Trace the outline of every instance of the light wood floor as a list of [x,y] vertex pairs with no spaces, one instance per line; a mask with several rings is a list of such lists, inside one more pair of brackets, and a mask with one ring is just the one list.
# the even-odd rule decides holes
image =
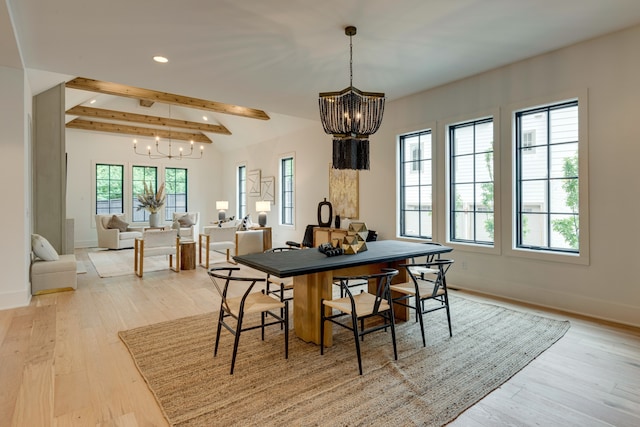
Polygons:
[[[75,253],[88,272],[78,275],[78,289],[74,292],[64,292],[34,297],[29,307],[0,311],[0,426],[167,426],[166,422],[154,398],[136,369],[127,351],[117,336],[117,331],[214,310],[219,302],[203,267],[179,273],[164,271],[146,273],[141,280],[134,275],[104,279],[98,277],[84,249]],[[486,298],[465,292],[465,296],[571,321],[571,328],[563,338],[511,379],[460,416],[452,426],[640,426],[640,330]]]

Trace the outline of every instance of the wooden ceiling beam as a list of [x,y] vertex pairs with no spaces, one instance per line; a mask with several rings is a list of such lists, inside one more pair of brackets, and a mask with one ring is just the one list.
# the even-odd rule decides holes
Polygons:
[[78,77],[66,83],[66,87],[76,89],[132,98],[181,106],[250,118],[264,120],[269,120],[269,116],[264,111],[255,109],[217,102],[146,89],[138,88],[115,83],[100,81],[86,78]]
[[157,129],[109,123],[85,120],[81,119],[75,119],[66,124],[66,128],[94,131],[142,136],[155,138],[157,136],[164,139],[168,139],[188,141],[192,141],[200,143],[209,143],[213,142],[205,135],[201,133],[196,133],[180,132],[162,129]]
[[231,135],[231,132],[225,127],[221,125],[206,124],[182,120],[124,112],[84,106],[75,106],[66,111],[66,114],[84,117],[91,117],[104,119],[142,123],[149,125],[181,128],[227,135]]

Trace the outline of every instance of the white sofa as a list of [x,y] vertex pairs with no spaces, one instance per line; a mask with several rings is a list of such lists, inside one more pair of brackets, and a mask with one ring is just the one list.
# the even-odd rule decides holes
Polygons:
[[54,292],[73,290],[77,289],[77,266],[75,254],[67,254],[65,255],[59,255],[59,260],[46,261],[38,258],[34,258],[31,265],[31,291],[32,295],[36,295]]
[[[238,231],[234,224],[230,224],[222,227],[214,226],[207,226],[203,228],[203,232],[199,237],[199,263],[206,268],[209,268],[210,251],[226,251],[226,261],[231,262],[230,257],[231,249],[235,255],[264,252],[263,230],[250,230]],[[203,263],[203,250],[206,251],[205,260]]]
[[[112,249],[134,248],[135,238],[141,238],[143,234],[139,231],[134,231],[127,228],[126,231],[122,231],[116,228],[108,228],[109,223],[114,215],[112,213],[107,215],[96,215],[95,218],[98,241],[98,247]],[[115,216],[122,221],[126,222],[123,214]]]
[[31,266],[30,271],[31,291],[32,295],[69,290],[75,290],[77,287],[77,265],[75,255],[71,254],[59,255],[50,243],[44,237],[37,234],[32,234],[31,239]]

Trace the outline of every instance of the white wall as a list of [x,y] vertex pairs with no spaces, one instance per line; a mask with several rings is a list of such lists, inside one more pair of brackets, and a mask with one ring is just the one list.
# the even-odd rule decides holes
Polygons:
[[[68,157],[67,204],[67,216],[74,219],[75,247],[93,247],[97,245],[97,237],[95,227],[95,202],[93,196],[95,192],[94,171],[95,163],[121,164],[125,165],[125,176],[130,176],[131,165],[142,165],[188,168],[188,210],[200,212],[200,230],[211,221],[216,220],[215,201],[222,197],[224,187],[220,172],[223,164],[222,156],[213,145],[206,145],[203,159],[163,160],[151,160],[145,156],[134,155],[132,147],[132,136],[66,129],[66,144]],[[131,210],[126,208],[132,204],[126,200],[125,205],[126,220],[131,223]],[[131,181],[125,179],[125,186],[130,187]]]
[[[235,186],[237,166],[244,163],[248,171],[257,169],[261,170],[261,177],[274,176],[276,183],[276,201],[267,217],[267,226],[272,227],[273,247],[282,246],[289,240],[300,242],[303,237],[306,224],[317,224],[317,205],[325,198],[329,198],[328,180],[331,157],[331,136],[325,134],[319,121],[317,124],[313,123],[309,127],[286,135],[225,154],[224,168],[225,200],[229,200],[229,209],[227,216],[236,215],[235,208],[237,199]],[[293,155],[295,171],[295,226],[279,226],[279,210],[281,206],[280,190],[279,161],[284,155]],[[257,222],[255,203],[260,197],[247,196],[247,208],[253,222]]]
[[0,244],[0,269],[3,273],[0,282],[0,309],[28,305],[31,296],[29,279],[31,222],[29,180],[30,172],[28,134],[28,118],[31,112],[31,93],[23,70],[4,67],[0,67],[0,130],[0,148],[3,154],[3,166],[0,170],[0,181],[4,183],[3,190],[6,202],[0,212],[0,221],[6,225]]
[[[637,128],[640,93],[640,57],[636,48],[640,45],[640,26],[631,29],[510,65],[391,103],[387,107],[382,128],[373,138],[374,157],[380,164],[372,164],[372,174],[361,180],[361,195],[373,222],[381,222],[384,217],[396,218],[393,201],[397,183],[390,172],[395,170],[395,137],[402,132],[423,129],[426,125],[436,123],[438,195],[434,207],[439,217],[434,235],[441,241],[445,238],[444,219],[444,192],[444,128],[448,118],[465,116],[471,120],[477,112],[499,111],[500,151],[504,173],[501,178],[503,202],[510,199],[510,176],[504,168],[511,160],[510,106],[546,98],[562,99],[562,94],[588,92],[590,265],[537,260],[510,256],[511,240],[510,206],[504,206],[500,226],[502,250],[496,254],[479,253],[459,245],[452,255],[456,262],[450,276],[451,283],[461,287],[640,326],[640,277],[633,267],[640,257],[640,228],[636,220],[640,207],[637,188],[640,183],[640,145]],[[375,194],[389,194],[388,203],[381,203],[373,210]],[[384,228],[385,236],[394,235],[394,222],[388,221]]]
[[[640,258],[640,227],[635,219],[640,211],[640,199],[637,188],[640,183],[640,142],[637,135],[637,116],[640,112],[640,56],[636,48],[640,45],[640,26],[510,65],[387,104],[382,127],[371,139],[371,171],[360,171],[360,217],[384,239],[396,238],[396,137],[401,133],[434,127],[437,150],[435,167],[437,192],[434,207],[437,222],[433,235],[442,242],[444,238],[444,126],[448,118],[459,117],[473,118],[478,113],[494,112],[498,115],[502,165],[508,164],[511,140],[508,106],[574,92],[588,93],[590,259],[588,265],[530,259],[511,256],[510,206],[506,206],[498,231],[502,235],[501,250],[494,254],[481,253],[458,246],[451,256],[457,261],[450,273],[450,283],[459,287],[634,325],[640,325],[640,277],[633,266]],[[233,182],[236,162],[246,161],[249,169],[261,169],[264,175],[277,174],[277,155],[289,151],[296,151],[297,228],[294,233],[281,227],[274,228],[279,243],[292,237],[300,240],[306,223],[316,223],[316,204],[328,195],[328,165],[331,154],[331,138],[323,133],[319,123],[303,135],[292,135],[225,155],[225,182]],[[505,172],[502,177],[502,200],[510,200],[510,176]],[[278,218],[271,212],[268,224],[274,225]]]

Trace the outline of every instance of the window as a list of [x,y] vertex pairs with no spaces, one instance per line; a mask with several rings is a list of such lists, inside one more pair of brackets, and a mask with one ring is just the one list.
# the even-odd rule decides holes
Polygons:
[[411,237],[427,239],[432,238],[432,142],[432,130],[423,131],[400,136],[399,144],[400,158],[400,235],[404,237]]
[[187,201],[188,197],[187,186],[187,169],[179,168],[165,168],[165,193],[166,197],[165,208],[165,220],[172,221],[174,212],[187,212],[188,208]]
[[294,211],[294,161],[293,157],[286,157],[281,159],[280,171],[281,173],[281,198],[282,202],[281,215],[281,225],[293,225]]
[[450,224],[449,235],[452,242],[494,245],[494,196],[493,155],[493,118],[488,118],[449,126],[449,212]]
[[245,217],[247,213],[246,198],[246,183],[247,179],[246,172],[246,166],[244,165],[238,166],[237,185],[238,194],[237,199],[237,210],[238,214],[236,218],[241,219]]
[[138,210],[138,205],[137,196],[144,193],[145,189],[144,190],[145,183],[153,192],[157,191],[157,167],[141,166],[132,166],[132,196],[133,201],[132,208],[132,214],[133,222],[140,222],[147,221],[149,217],[149,213],[144,209]]
[[96,187],[95,191],[96,197],[96,205],[95,214],[120,214],[124,213],[123,202],[123,184],[124,166],[120,165],[100,164],[96,164]]
[[[579,145],[578,100],[516,112],[515,116],[516,136],[515,164],[516,170],[515,178],[516,248],[572,253],[579,253],[579,184],[578,161]],[[536,136],[531,142],[528,136],[532,133]]]

